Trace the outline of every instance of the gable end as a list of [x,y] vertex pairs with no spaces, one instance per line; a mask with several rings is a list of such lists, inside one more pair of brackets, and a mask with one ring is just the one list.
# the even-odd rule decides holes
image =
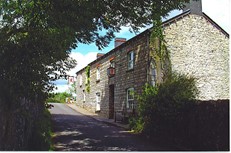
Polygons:
[[222,28],[214,21],[207,15],[204,13],[203,12],[203,17],[208,21],[221,32],[227,37],[229,38],[229,34]]

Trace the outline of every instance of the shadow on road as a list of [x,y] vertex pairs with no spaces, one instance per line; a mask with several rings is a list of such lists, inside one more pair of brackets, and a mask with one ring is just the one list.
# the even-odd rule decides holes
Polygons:
[[166,144],[161,144],[157,141],[153,142],[137,134],[129,133],[129,131],[125,131],[124,128],[119,127],[99,121],[94,118],[86,116],[71,108],[63,104],[53,103],[54,107],[50,110],[52,117],[52,127],[54,134],[53,139],[54,147],[56,151],[167,151],[180,150],[172,146],[166,146]]
[[111,126],[95,120],[86,116],[78,115],[52,114],[53,122],[53,129],[55,133],[53,140],[55,145],[55,150],[70,151],[114,151],[112,150],[119,151],[129,151],[127,150],[144,151],[162,150],[164,149],[157,148],[143,141],[137,135],[129,133],[120,128]]

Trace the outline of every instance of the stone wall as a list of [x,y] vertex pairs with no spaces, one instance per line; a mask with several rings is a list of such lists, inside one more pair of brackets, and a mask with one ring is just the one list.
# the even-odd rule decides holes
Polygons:
[[212,23],[202,16],[190,14],[177,21],[165,26],[164,30],[165,38],[167,42],[167,47],[170,52],[170,57],[172,65],[172,69],[177,72],[190,75],[197,79],[197,86],[200,92],[198,99],[203,100],[229,99],[229,38],[223,34],[220,30],[211,24]]
[[[170,52],[170,58],[173,71],[183,74],[186,74],[195,77],[197,80],[197,86],[200,92],[198,99],[201,100],[206,100],[229,99],[229,38],[225,35],[209,21],[205,17],[191,14],[187,14],[173,22],[164,25],[164,31],[165,39],[167,43],[167,47]],[[80,70],[77,74],[77,105],[78,105],[92,112],[96,112],[96,93],[100,93],[101,97],[100,109],[97,113],[102,116],[109,117],[109,86],[114,84],[114,109],[115,111],[124,109],[127,99],[126,89],[130,88],[134,88],[136,94],[141,94],[142,88],[148,80],[149,60],[149,41],[150,33],[146,31],[130,40],[101,57],[90,64],[90,92],[87,94],[85,87],[85,77],[86,79],[85,69]],[[128,58],[128,52],[133,51],[135,52],[134,69],[128,70],[127,66]],[[107,70],[110,66],[110,59],[113,58],[115,65],[115,76],[109,78],[107,75]],[[97,67],[100,67],[100,80],[96,81],[96,75]],[[79,85],[79,78],[82,74],[82,86]],[[83,93],[86,93],[86,101],[83,103]]]
[[[77,105],[78,105],[92,112],[95,112],[104,117],[109,117],[109,86],[114,84],[114,111],[121,110],[125,107],[126,102],[127,98],[126,91],[129,88],[134,88],[135,92],[141,93],[142,88],[147,81],[148,55],[148,37],[144,33],[133,39],[116,48],[107,54],[103,56],[89,64],[90,66],[90,91],[88,94],[85,89],[85,77],[86,79],[85,69],[80,70],[77,74]],[[127,63],[128,59],[127,54],[131,51],[135,51],[134,65],[134,69],[130,70],[127,69]],[[112,77],[108,77],[107,70],[110,66],[110,58],[115,62],[115,75]],[[96,112],[96,97],[96,93],[100,93],[101,96],[100,111]],[[96,80],[96,73],[98,66],[100,69],[100,80]],[[85,90],[86,97],[86,101],[83,103],[83,90]],[[79,81],[82,74],[83,83],[81,87]]]
[[[77,76],[76,91],[77,95],[76,102],[78,106],[88,109],[91,108],[91,103],[86,103],[86,101],[90,101],[88,94],[86,90],[86,69],[82,69],[82,70],[78,72]],[[82,83],[80,83],[80,77],[82,77]],[[85,95],[85,102],[84,99],[84,93]],[[90,82],[91,84],[91,81]]]
[[20,99],[18,99],[16,103],[15,101],[13,106],[9,107],[6,102],[1,99],[0,100],[0,106],[1,104],[0,111],[0,151],[23,151],[34,150],[36,146],[31,146],[31,141],[35,141],[35,140],[31,138],[34,136],[35,132],[39,131],[35,131],[36,123],[40,119],[42,110],[42,103],[34,99],[33,98],[34,101],[29,100],[24,98]]
[[[90,92],[88,93],[85,88],[86,88],[85,82],[86,78],[86,69],[80,70],[77,74],[77,105],[78,105],[90,111],[95,113],[95,112],[100,114],[102,116],[108,117],[109,106],[109,102],[108,104],[109,98],[109,79],[107,75],[107,68],[109,68],[110,64],[110,58],[115,56],[113,55],[115,54],[110,54],[110,55],[103,58],[100,58],[100,60],[97,60],[90,64]],[[101,96],[100,111],[96,112],[96,93],[100,93]],[[96,74],[97,68],[101,69],[100,70],[100,79],[98,80],[97,81]],[[83,82],[81,87],[80,85],[80,77],[82,74],[82,80]],[[85,92],[86,98],[85,103],[83,100],[83,95]]]
[[[132,41],[128,44],[119,50],[116,54],[115,63],[116,61],[116,74],[114,80],[115,78],[115,110],[121,110],[125,107],[127,99],[126,89],[130,88],[134,88],[134,92],[138,94],[140,94],[142,90],[142,88],[145,84],[147,81],[147,75],[149,55],[148,49],[149,51],[148,39],[149,39],[146,34],[142,36],[137,38],[136,40]],[[130,70],[128,70],[127,61],[127,55],[129,51],[133,51],[135,52],[135,56],[134,69]],[[135,103],[136,105],[136,100]]]

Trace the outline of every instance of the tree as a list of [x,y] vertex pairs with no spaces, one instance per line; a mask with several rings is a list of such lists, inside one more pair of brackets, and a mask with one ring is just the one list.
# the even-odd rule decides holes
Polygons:
[[[66,76],[65,71],[75,66],[75,61],[69,58],[70,51],[80,43],[84,43],[88,44],[94,42],[99,49],[105,47],[114,37],[114,33],[119,31],[121,26],[130,26],[132,31],[137,32],[140,28],[152,23],[156,26],[157,21],[162,17],[166,16],[170,10],[182,8],[184,3],[190,0],[163,0],[159,1],[153,0],[138,0],[134,1],[124,0],[0,0],[0,81],[0,109],[10,112],[19,108],[24,109],[26,104],[19,99],[29,99],[32,104],[36,101],[43,101],[47,96],[47,92],[53,89],[51,81]],[[105,34],[101,35],[98,33],[105,30]]]
[[[21,0],[19,1],[0,1],[1,13],[0,33],[1,49],[0,59],[6,59],[1,62],[1,78],[16,82],[13,86],[21,82],[25,88],[26,92],[29,90],[44,90],[44,87],[48,87],[49,80],[56,79],[60,76],[65,75],[65,70],[73,67],[73,61],[67,62],[68,55],[71,49],[77,47],[78,43],[90,43],[94,42],[100,49],[106,46],[114,36],[114,32],[119,32],[121,26],[130,26],[133,31],[137,32],[139,28],[151,23],[154,19],[154,25],[161,16],[166,16],[171,9],[180,9],[187,0],[166,0],[162,1],[146,0],[129,1],[119,0],[114,1],[108,0],[95,0],[97,1],[75,0]],[[99,31],[106,30],[105,35],[100,35]],[[60,71],[61,75],[53,72]],[[55,78],[50,74],[55,74]]]

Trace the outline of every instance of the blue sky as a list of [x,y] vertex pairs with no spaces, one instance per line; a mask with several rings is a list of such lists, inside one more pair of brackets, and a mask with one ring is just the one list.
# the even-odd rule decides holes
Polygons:
[[[106,53],[113,49],[114,47],[114,41],[111,41],[109,45],[105,48],[101,50],[98,50],[98,49],[95,45],[94,43],[88,45],[86,44],[79,44],[77,48],[71,51],[74,52],[80,52],[84,55],[88,54],[90,52],[95,52]],[[131,33],[129,30],[129,27],[122,27],[121,31],[119,33],[115,33],[116,37],[120,37],[128,39],[127,40],[135,36],[135,33]],[[167,19],[173,17],[179,14],[180,13],[182,12],[178,10],[176,10],[171,12]],[[150,26],[145,27],[147,28],[143,28],[139,31],[142,32],[148,28],[152,27]],[[166,20],[166,19],[162,19],[165,20]]]
[[[205,13],[223,28],[226,32],[230,33],[230,28],[229,30],[230,24],[230,0],[202,0],[202,11]],[[90,44],[78,44],[78,47],[72,51],[70,56],[76,59],[78,64],[77,64],[76,68],[75,68],[68,72],[69,75],[71,75],[75,76],[75,73],[79,70],[87,65],[87,64],[96,59],[96,54],[99,53],[106,53],[113,49],[114,47],[114,40],[112,40],[108,46],[101,50],[98,50],[94,43]],[[135,34],[130,32],[129,31],[129,27],[122,27],[120,32],[115,34],[117,38],[118,37],[122,37],[127,39],[127,40],[135,36]],[[57,80],[55,83],[59,89],[54,92],[63,92],[67,90],[68,88],[67,81],[65,80]],[[168,19],[177,15],[181,13],[181,11],[176,10],[171,12],[167,18]],[[141,32],[145,30],[151,26],[144,28],[143,28],[139,31]],[[165,20],[167,19],[162,19]]]

